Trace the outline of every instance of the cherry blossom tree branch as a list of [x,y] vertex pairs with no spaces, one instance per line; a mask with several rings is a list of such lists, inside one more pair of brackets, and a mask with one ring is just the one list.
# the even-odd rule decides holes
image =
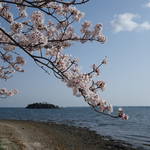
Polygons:
[[[14,1],[6,0],[0,0],[0,17],[7,22],[7,27],[0,27],[0,59],[5,63],[0,65],[0,78],[3,79],[7,78],[15,72],[23,72],[22,66],[26,63],[23,57],[19,55],[17,55],[16,48],[19,48],[19,52],[23,51],[26,54],[45,72],[49,75],[52,70],[54,76],[62,81],[68,87],[72,89],[74,95],[78,97],[82,96],[87,103],[92,107],[94,111],[115,118],[119,117],[123,119],[127,119],[129,117],[122,111],[116,116],[110,114],[112,111],[112,106],[106,101],[102,99],[99,93],[104,90],[105,86],[105,82],[100,80],[95,81],[95,77],[98,77],[100,74],[100,68],[103,64],[107,64],[107,57],[104,58],[101,63],[97,65],[93,63],[91,72],[85,73],[81,72],[78,61],[79,60],[63,52],[65,49],[70,47],[73,42],[79,42],[83,43],[94,41],[101,43],[104,43],[106,39],[102,32],[102,24],[97,24],[93,27],[90,21],[84,21],[81,26],[80,32],[76,32],[73,26],[74,22],[78,22],[84,17],[84,13],[79,11],[75,6],[87,3],[90,0],[42,0],[38,1],[26,0],[12,0]],[[0,97],[4,97],[11,96],[17,93],[16,90],[11,91],[4,88],[0,89]],[[16,14],[14,14],[13,9],[17,9]],[[27,13],[26,9],[30,9],[29,13]],[[12,9],[9,7],[12,6]]]
[[[56,67],[50,60],[44,57],[38,56],[33,55],[30,53],[23,47],[17,42],[7,33],[1,28],[0,27],[0,31],[2,31],[7,37],[11,39],[11,41],[13,41],[15,45],[19,47],[20,48],[33,59],[36,64],[38,63],[45,66],[50,69],[54,71],[53,72],[57,74],[58,76],[62,77],[62,79],[66,76],[61,75],[64,74],[58,69]],[[45,60],[49,63],[43,63],[45,62],[40,61],[41,58],[41,60]],[[52,66],[51,68],[49,65],[46,65],[50,63]]]

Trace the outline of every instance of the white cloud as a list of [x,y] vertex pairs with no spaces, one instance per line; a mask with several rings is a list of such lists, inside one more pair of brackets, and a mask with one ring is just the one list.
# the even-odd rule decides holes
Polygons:
[[134,21],[132,20],[137,17],[137,15],[129,13],[123,13],[125,14],[120,14],[115,16],[114,20],[111,22],[115,32],[126,31],[131,31],[135,29],[136,27],[137,29],[138,24]]
[[144,30],[150,30],[150,23],[148,22],[144,22],[140,24],[140,28]]
[[145,4],[145,8],[146,7],[150,8],[150,0],[149,2]]
[[115,19],[111,21],[111,22],[114,32],[128,31],[132,31],[145,30],[150,30],[150,23],[148,22],[139,23],[136,21],[134,20],[139,17],[138,15],[130,13],[123,13],[125,14],[120,14],[115,16],[114,18]]

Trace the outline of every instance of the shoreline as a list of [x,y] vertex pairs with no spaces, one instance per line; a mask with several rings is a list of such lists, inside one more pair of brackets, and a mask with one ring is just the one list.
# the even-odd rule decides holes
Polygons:
[[[0,120],[0,150],[6,150],[3,148],[11,148],[11,150],[44,150],[139,150],[138,148],[133,148],[133,146],[132,145],[122,141],[117,140],[113,140],[112,138],[104,136],[102,136],[98,134],[94,131],[89,130],[88,128],[84,128],[55,123],[53,122],[48,123],[44,122],[27,121],[19,120]],[[141,148],[139,149],[142,150]]]

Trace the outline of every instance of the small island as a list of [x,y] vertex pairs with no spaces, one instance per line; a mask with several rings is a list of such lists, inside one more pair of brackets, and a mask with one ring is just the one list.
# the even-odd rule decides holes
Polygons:
[[59,106],[51,104],[45,103],[40,103],[42,102],[38,103],[35,103],[29,104],[24,108],[35,109],[56,109],[61,108]]

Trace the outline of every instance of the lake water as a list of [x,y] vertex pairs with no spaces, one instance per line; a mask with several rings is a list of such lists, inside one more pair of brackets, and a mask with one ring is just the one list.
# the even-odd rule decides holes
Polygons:
[[0,119],[6,119],[25,120],[42,121],[47,122],[51,122],[51,121],[65,124],[83,127],[87,127],[92,130],[94,130],[99,134],[107,136],[111,136],[112,138],[121,140],[125,141],[134,145],[134,146],[141,147],[141,150],[144,148],[145,149],[150,150],[150,107],[126,107],[124,108],[126,112],[130,117],[129,120],[125,121],[120,119],[110,118],[109,116],[105,116],[101,114],[94,112],[91,108],[87,107],[69,107],[71,108],[53,109],[36,109],[14,108],[0,108]]

